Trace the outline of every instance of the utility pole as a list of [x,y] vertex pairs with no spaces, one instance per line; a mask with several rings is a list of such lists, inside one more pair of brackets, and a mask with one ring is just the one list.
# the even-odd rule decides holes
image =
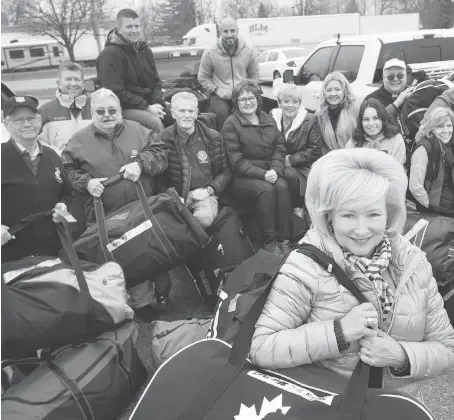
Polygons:
[[99,29],[97,21],[96,12],[96,5],[95,0],[91,0],[91,24],[96,41],[99,54],[101,52],[103,48],[100,37]]

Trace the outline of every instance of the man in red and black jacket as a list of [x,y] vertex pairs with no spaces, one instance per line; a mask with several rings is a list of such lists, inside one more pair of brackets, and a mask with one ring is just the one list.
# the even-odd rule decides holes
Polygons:
[[146,42],[140,39],[140,21],[136,12],[130,9],[121,9],[117,15],[117,27],[109,33],[104,50],[100,53],[96,64],[98,77],[103,87],[110,89],[117,95],[120,100],[124,118],[138,122],[147,128],[158,133],[163,130],[163,125],[168,126],[174,122],[169,112],[165,107],[165,102],[163,98],[162,85],[157,70],[152,52]]
[[71,197],[73,192],[71,184],[66,176],[64,168],[60,158],[54,150],[40,143],[37,138],[41,128],[41,117],[38,111],[38,100],[30,96],[21,97],[17,96],[6,99],[3,110],[5,126],[9,133],[11,138],[8,142],[1,145],[1,193],[2,199],[1,214],[2,224],[1,229],[2,263],[17,260],[26,256],[37,255],[57,255],[60,249],[60,242],[51,218],[46,219],[22,230],[15,235],[9,233],[10,228],[19,223],[22,219],[34,214],[53,210],[53,221],[58,222],[62,213],[66,212],[67,205],[71,202]]

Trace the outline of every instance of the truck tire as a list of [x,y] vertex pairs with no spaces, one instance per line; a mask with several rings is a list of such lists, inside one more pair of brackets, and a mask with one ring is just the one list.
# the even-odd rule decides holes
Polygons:
[[273,76],[273,80],[281,78],[282,76],[280,72],[276,70],[275,72],[274,70]]

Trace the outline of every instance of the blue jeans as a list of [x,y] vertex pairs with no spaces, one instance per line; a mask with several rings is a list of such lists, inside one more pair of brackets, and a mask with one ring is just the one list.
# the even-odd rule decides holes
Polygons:
[[149,112],[145,110],[133,109],[126,109],[122,111],[124,119],[129,120],[135,121],[139,123],[145,127],[159,134],[163,130],[164,126],[162,120],[156,115]]

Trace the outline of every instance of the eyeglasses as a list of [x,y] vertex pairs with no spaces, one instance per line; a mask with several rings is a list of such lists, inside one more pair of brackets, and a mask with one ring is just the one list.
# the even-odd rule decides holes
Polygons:
[[39,118],[40,117],[34,116],[36,117],[27,117],[15,119],[11,119],[11,120],[15,125],[19,125],[22,126],[26,124],[26,122],[30,124],[34,124],[38,122]]
[[250,96],[252,97],[243,98],[239,98],[237,102],[243,105],[244,105],[248,102],[251,102],[249,103],[254,104],[257,100],[258,99],[254,96]]
[[405,76],[405,74],[404,73],[400,73],[396,75],[395,74],[391,74],[387,76],[386,75],[387,80],[391,82],[392,81],[396,78],[399,80],[403,80]]
[[110,108],[106,110],[106,109],[100,108],[101,109],[96,109],[95,113],[96,112],[99,116],[103,116],[107,113],[105,112],[107,111],[109,115],[113,116],[117,114],[118,110],[115,108]]

